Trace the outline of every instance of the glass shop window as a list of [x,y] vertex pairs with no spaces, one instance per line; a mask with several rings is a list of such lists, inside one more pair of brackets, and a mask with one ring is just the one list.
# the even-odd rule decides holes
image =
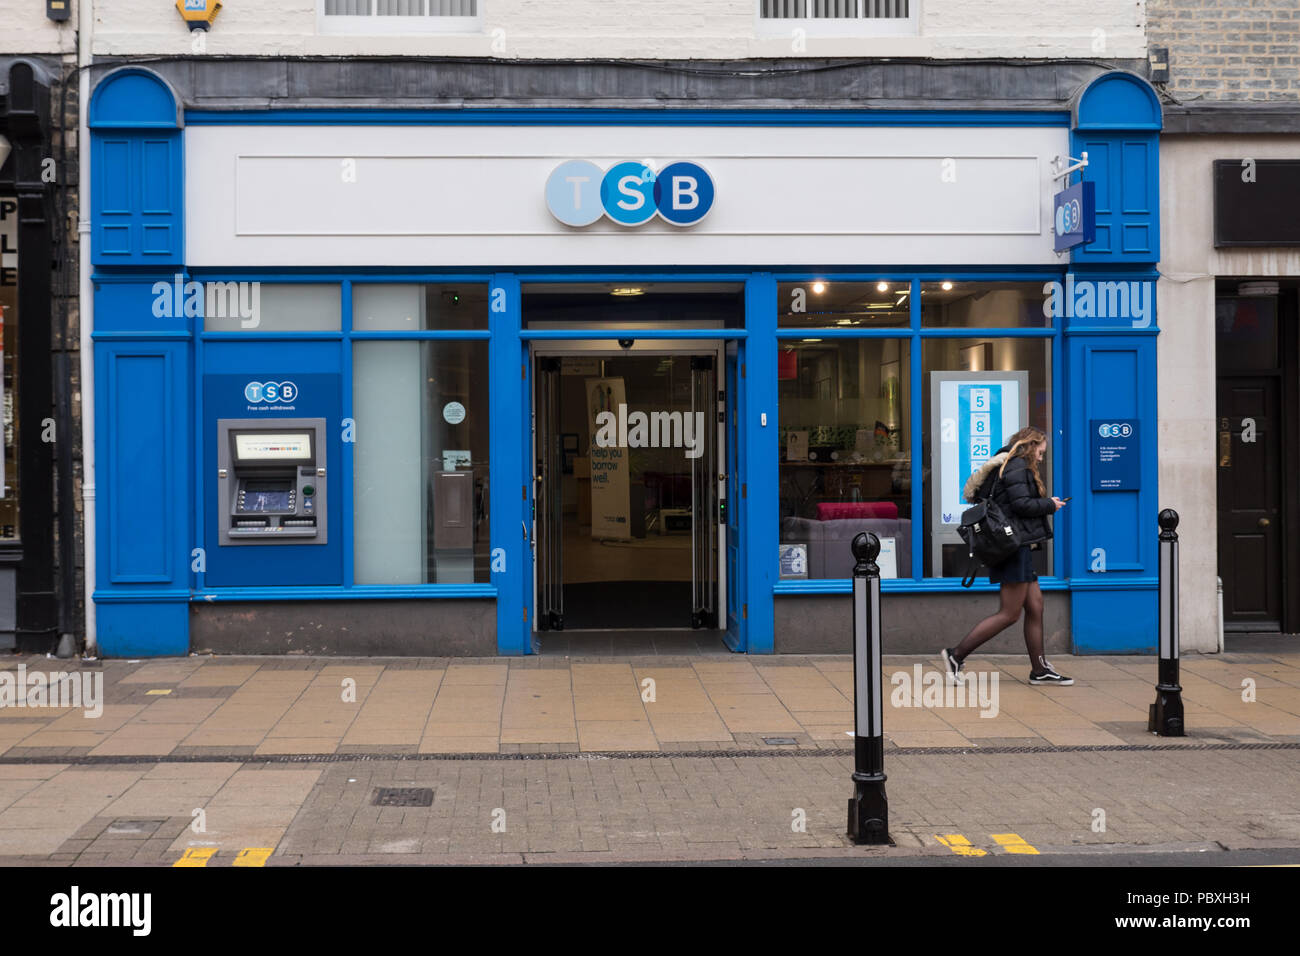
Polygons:
[[874,532],[883,541],[879,562],[884,577],[910,577],[912,537],[909,355],[911,346],[908,339],[810,339],[782,341],[778,357],[781,579],[849,578],[854,563],[849,544],[860,531]]

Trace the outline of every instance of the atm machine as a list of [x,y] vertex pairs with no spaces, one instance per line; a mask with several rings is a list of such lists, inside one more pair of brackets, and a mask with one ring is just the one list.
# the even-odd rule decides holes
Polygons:
[[299,544],[326,544],[328,540],[325,418],[217,419],[220,545]]

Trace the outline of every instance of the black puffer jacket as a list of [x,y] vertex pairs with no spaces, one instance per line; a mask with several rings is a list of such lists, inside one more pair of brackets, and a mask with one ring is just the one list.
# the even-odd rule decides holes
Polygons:
[[1025,459],[1020,456],[1010,459],[999,481],[997,474],[1006,458],[1005,447],[972,476],[967,488],[967,499],[971,498],[970,492],[977,488],[979,498],[987,497],[997,481],[995,500],[1011,521],[1020,538],[1021,543],[1026,545],[1051,539],[1053,535],[1048,517],[1055,512],[1055,505],[1050,497],[1041,497]]

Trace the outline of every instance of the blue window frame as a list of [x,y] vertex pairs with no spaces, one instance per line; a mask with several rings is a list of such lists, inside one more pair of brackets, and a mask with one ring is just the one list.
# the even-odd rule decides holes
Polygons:
[[[926,268],[880,272],[770,272],[771,283],[750,286],[769,289],[770,303],[747,303],[747,312],[763,307],[771,311],[776,344],[812,337],[827,339],[893,339],[905,344],[911,383],[907,403],[908,444],[912,450],[911,514],[924,514],[920,451],[927,403],[922,387],[922,345],[933,338],[970,338],[973,329],[922,325],[920,296],[921,282],[948,280],[975,282],[1043,282],[1062,279],[1063,269],[944,271]],[[203,331],[200,321],[194,329],[196,366],[202,369],[204,343],[224,340],[257,341],[330,341],[338,343],[344,418],[353,417],[352,360],[354,343],[383,340],[491,340],[495,333],[490,329],[365,330],[353,328],[353,295],[356,284],[473,283],[508,287],[499,274],[486,272],[410,273],[301,271],[287,274],[198,270],[194,278],[213,281],[252,280],[279,283],[340,284],[343,324],[340,331],[310,332]],[[869,283],[884,281],[910,290],[907,325],[881,328],[775,328],[778,283],[811,282],[818,280]],[[343,554],[343,584],[339,587],[205,588],[202,573],[196,574],[196,599],[234,600],[498,597],[498,577],[490,584],[359,585],[355,583],[353,512],[354,455],[352,445],[344,444],[340,464]],[[761,274],[737,270],[637,273],[572,270],[561,272],[539,271],[512,276],[515,290],[519,282],[700,281],[735,282]],[[1061,438],[1063,348],[1061,319],[1054,319],[1041,328],[980,326],[975,332],[981,338],[1035,338],[1051,341],[1053,439]],[[908,567],[899,567],[899,578],[884,581],[886,591],[939,592],[959,589],[957,578],[924,577],[924,551],[918,534]],[[755,457],[749,478],[749,494],[756,498],[754,511],[777,521],[779,495],[776,456],[767,465]],[[598,330],[534,330],[518,327],[506,342],[492,344],[494,370],[505,367],[500,352],[527,346],[528,340],[552,338],[604,338],[617,333]],[[849,593],[849,579],[778,580],[775,554],[772,568],[757,575],[774,583],[768,594]],[[1044,589],[1065,590],[1068,527],[1061,521],[1053,545],[1055,575],[1041,579]],[[638,337],[750,339],[754,329],[639,331]],[[207,489],[201,471],[196,477],[196,540],[202,540],[203,503]],[[1050,443],[1053,474],[1067,475],[1061,441]],[[526,441],[527,423],[521,416],[516,423],[493,423],[493,428],[519,429]],[[196,426],[201,434],[203,409],[195,406]],[[767,392],[776,406],[775,381]],[[993,585],[975,584],[975,590],[994,590]]]
[[[196,368],[204,369],[204,344],[226,341],[253,342],[333,342],[339,348],[338,367],[341,381],[342,415],[345,422],[354,419],[353,345],[369,341],[407,341],[415,343],[443,340],[490,340],[489,328],[385,330],[354,329],[353,304],[355,286],[369,284],[433,284],[462,283],[487,288],[494,277],[489,273],[376,275],[311,272],[298,274],[201,271],[193,276],[202,281],[259,281],[269,284],[339,285],[341,297],[342,327],[337,331],[204,331],[202,317],[197,318],[194,328]],[[490,598],[498,596],[495,583],[372,585],[355,583],[354,479],[356,466],[353,442],[341,442],[339,496],[343,518],[339,527],[343,568],[341,586],[295,587],[206,587],[203,571],[195,572],[194,600],[370,599],[431,598]],[[209,490],[204,469],[198,468],[195,483],[195,540],[204,541],[205,503]],[[195,434],[203,434],[205,411],[201,402],[195,403]]]
[[[980,283],[1061,281],[1064,270],[1018,271],[957,271],[942,274],[935,270],[895,271],[876,273],[776,273],[777,283],[851,282],[862,283],[885,283],[895,288],[905,284],[909,289],[909,322],[906,328],[892,327],[781,327],[776,332],[779,343],[815,338],[828,341],[882,339],[907,343],[910,389],[907,398],[908,444],[911,456],[911,513],[914,530],[911,535],[910,568],[898,567],[898,578],[882,580],[884,591],[927,592],[961,590],[958,577],[926,577],[924,535],[928,533],[924,503],[923,425],[929,410],[928,396],[922,387],[924,343],[938,339],[953,338],[1040,339],[1051,343],[1051,418],[1053,434],[1049,436],[1052,475],[1066,476],[1062,441],[1062,319],[1052,318],[1039,327],[1009,326],[948,327],[922,324],[921,284],[925,282],[949,280]],[[850,578],[810,578],[806,580],[780,579],[773,588],[776,594],[851,593]],[[1067,590],[1068,584],[1063,561],[1067,552],[1067,522],[1059,522],[1052,544],[1053,576],[1040,578],[1045,590]],[[978,582],[973,590],[995,591],[998,586]],[[782,307],[774,301],[774,311]]]

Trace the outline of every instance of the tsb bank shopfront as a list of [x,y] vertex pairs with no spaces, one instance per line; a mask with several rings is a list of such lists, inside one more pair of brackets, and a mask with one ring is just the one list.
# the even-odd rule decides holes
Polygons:
[[[290,111],[189,109],[163,77],[129,66],[100,78],[92,102],[98,529],[94,593],[99,643],[107,656],[199,652],[449,654],[544,654],[587,632],[643,653],[649,634],[679,630],[743,653],[847,650],[851,537],[870,530],[882,538],[888,651],[932,651],[986,612],[991,586],[959,587],[967,567],[956,532],[962,482],[1017,428],[1033,423],[1052,436],[1045,477],[1054,494],[1073,497],[1040,561],[1050,650],[1147,652],[1156,636],[1157,101],[1145,82],[1126,72],[1098,73],[1056,110],[995,112],[564,110]],[[1096,238],[1061,255],[1053,251],[1054,194],[1080,178],[1095,184]],[[1088,166],[1063,178],[1054,172],[1086,150]]]

